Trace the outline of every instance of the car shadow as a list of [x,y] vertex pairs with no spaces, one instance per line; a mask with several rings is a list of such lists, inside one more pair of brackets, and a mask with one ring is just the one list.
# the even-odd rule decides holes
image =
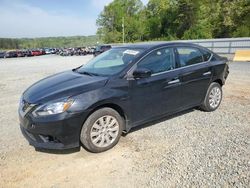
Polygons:
[[39,148],[35,148],[36,151],[44,153],[55,154],[63,155],[70,154],[77,152],[81,151],[80,150],[80,147],[76,147],[78,148],[65,149],[61,150],[47,149]]
[[149,122],[142,124],[132,128],[131,129],[128,133],[125,133],[123,132],[122,136],[125,137],[130,133],[137,131],[141,129],[143,129],[156,124],[172,119],[186,114],[194,111],[198,109],[196,108],[190,108],[192,109],[185,110],[181,112],[176,113],[171,115],[167,115],[159,119],[153,120]]

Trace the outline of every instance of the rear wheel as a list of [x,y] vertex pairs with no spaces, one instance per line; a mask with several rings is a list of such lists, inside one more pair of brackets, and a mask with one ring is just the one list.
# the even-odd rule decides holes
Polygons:
[[92,113],[87,119],[83,126],[81,131],[80,140],[82,144],[85,148],[91,152],[97,153],[105,151],[112,148],[113,147],[117,144],[120,138],[124,125],[124,121],[122,117],[121,117],[119,113],[111,108],[102,108]]
[[201,104],[201,109],[208,112],[216,110],[219,106],[221,102],[222,98],[222,90],[221,85],[215,82],[214,82],[212,83],[211,83],[207,91],[207,93],[202,105]]

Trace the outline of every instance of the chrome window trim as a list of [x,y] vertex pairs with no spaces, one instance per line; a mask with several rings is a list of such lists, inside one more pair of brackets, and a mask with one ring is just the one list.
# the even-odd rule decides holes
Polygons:
[[158,73],[152,74],[152,76],[163,74],[169,72],[175,71],[176,70],[180,70],[186,68],[192,67],[197,65],[204,64],[209,62],[209,59],[208,61],[197,63],[195,64],[182,67],[179,67],[175,69],[162,72]]

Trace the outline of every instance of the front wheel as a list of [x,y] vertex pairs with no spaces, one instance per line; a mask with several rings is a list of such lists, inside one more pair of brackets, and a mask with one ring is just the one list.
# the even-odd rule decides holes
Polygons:
[[122,117],[121,117],[119,113],[111,108],[103,108],[94,112],[88,117],[83,126],[81,131],[80,140],[84,148],[91,152],[96,153],[102,152],[110,149],[115,146],[118,142],[120,138],[124,125],[124,121]]
[[221,85],[215,82],[214,82],[212,83],[211,83],[207,91],[207,93],[202,105],[201,104],[201,109],[208,112],[216,110],[219,106],[221,102],[222,98],[222,90]]

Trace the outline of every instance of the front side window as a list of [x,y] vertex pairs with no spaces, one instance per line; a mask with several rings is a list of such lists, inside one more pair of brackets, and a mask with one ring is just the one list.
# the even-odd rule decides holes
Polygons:
[[171,70],[175,68],[175,63],[174,52],[173,48],[161,48],[163,49],[156,50],[152,52],[142,60],[142,61],[138,63],[137,67],[140,68],[144,68],[148,69],[152,71],[152,74],[160,73],[166,71]]
[[203,56],[199,49],[187,47],[177,47],[177,50],[179,58],[180,66],[183,67],[199,63],[203,62]]
[[91,60],[89,62],[78,69],[77,68],[77,72],[82,73],[87,73],[95,75],[108,76],[116,74],[120,72],[125,68],[126,68],[128,64],[132,62],[135,58],[139,56],[143,50],[142,49],[138,49],[118,48],[113,48],[103,53]]

